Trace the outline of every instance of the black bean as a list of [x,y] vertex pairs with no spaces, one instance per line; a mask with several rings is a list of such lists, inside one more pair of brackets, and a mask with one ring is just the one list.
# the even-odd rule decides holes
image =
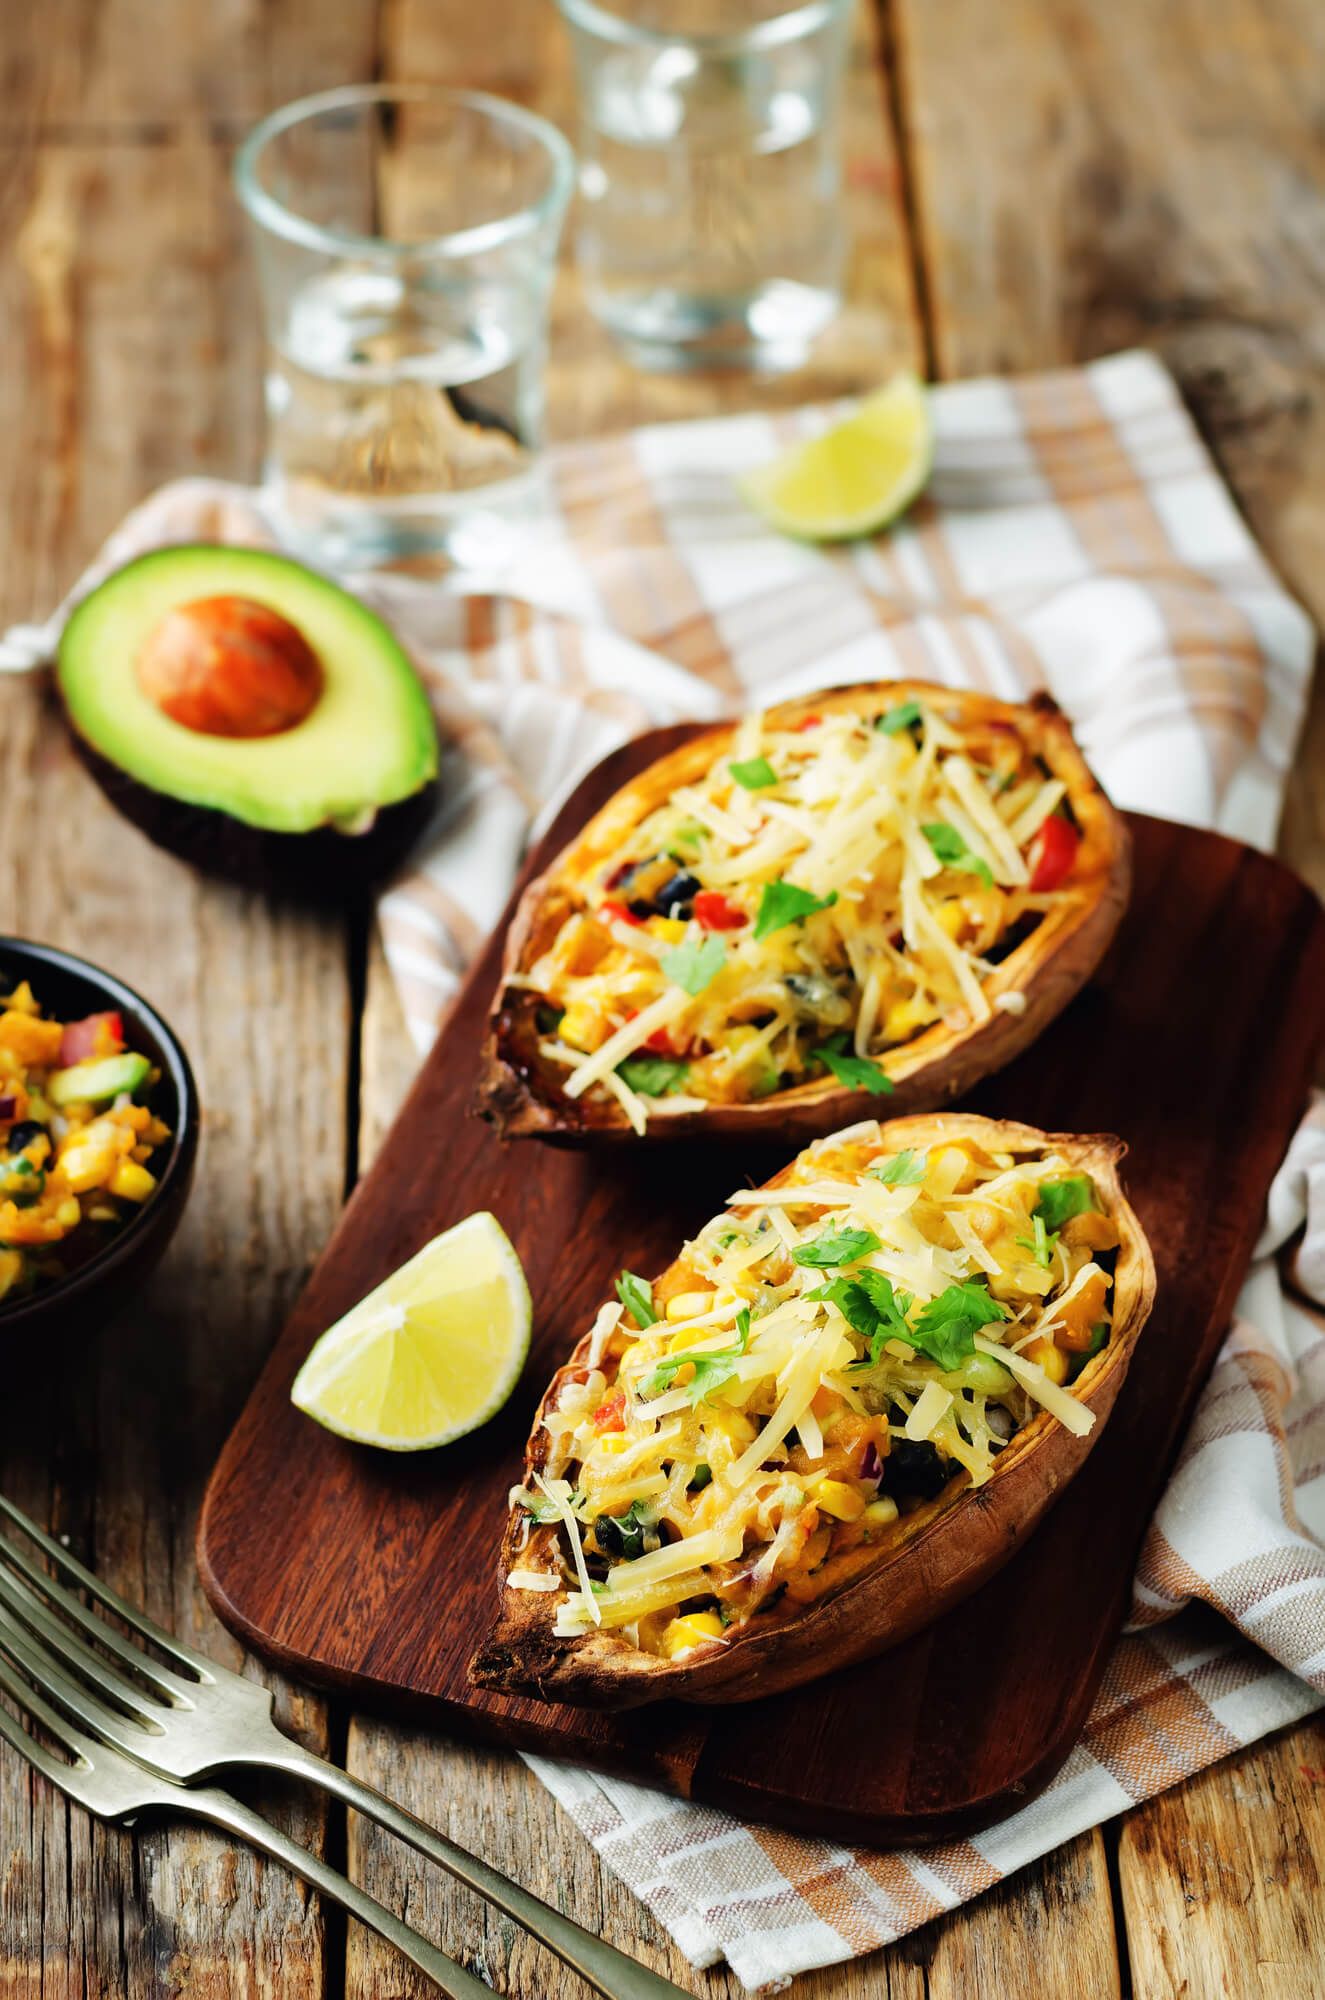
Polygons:
[[883,1490],[894,1499],[905,1497],[927,1500],[937,1497],[949,1480],[950,1470],[932,1443],[893,1437],[884,1465]]
[[9,1154],[20,1153],[37,1138],[45,1135],[47,1129],[40,1122],[28,1120],[15,1123],[10,1129],[5,1143]]
[[681,870],[671,877],[655,892],[654,901],[657,912],[665,916],[688,920],[692,913],[693,900],[701,888],[700,881],[688,872]]

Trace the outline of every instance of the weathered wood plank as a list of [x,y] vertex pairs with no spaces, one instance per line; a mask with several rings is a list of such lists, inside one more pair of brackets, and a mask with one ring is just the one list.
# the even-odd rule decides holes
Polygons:
[[[110,1581],[220,1658],[237,1665],[241,1653],[212,1617],[193,1576],[192,1530],[200,1484],[279,1320],[336,1212],[343,1176],[349,1013],[341,933],[201,882],[118,819],[74,761],[53,708],[35,681],[0,685],[0,924],[84,952],[143,988],[177,1027],[193,1056],[207,1113],[196,1191],[175,1247],[138,1304],[90,1342],[71,1325],[67,1352],[38,1354],[6,1406],[0,1486],[71,1539]],[[220,160],[209,147],[186,143],[145,150],[44,149],[15,162],[0,215],[0,281],[15,364],[0,372],[6,534],[0,559],[0,619],[46,609],[128,505],[164,474],[208,465],[235,471],[252,461],[260,365],[248,287],[234,276],[236,233]],[[237,1994],[313,2000],[323,1992],[323,1921],[314,1900],[282,1874],[179,1822],[129,1836],[93,1827],[5,1753],[0,1760],[0,1991],[15,1996],[190,1994],[204,2000]],[[308,1742],[326,1740],[323,1705],[280,1686],[281,1712]],[[303,1839],[320,1842],[325,1822],[315,1801],[284,1798],[272,1810]]]
[[1134,1987],[1138,2000],[1306,2000],[1325,1996],[1325,1722],[1319,1717],[1214,1768],[1128,1817],[1122,1829],[1118,1861]]
[[237,0],[225,6],[197,6],[190,0],[54,0],[50,6],[9,6],[0,43],[0,135],[23,129],[65,141],[83,131],[111,143],[158,137],[171,130],[239,129],[291,98],[372,75],[376,48],[378,0],[341,0],[329,7],[312,0]]

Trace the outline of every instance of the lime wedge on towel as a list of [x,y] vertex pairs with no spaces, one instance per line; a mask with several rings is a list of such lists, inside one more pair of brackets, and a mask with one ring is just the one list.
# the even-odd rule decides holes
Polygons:
[[326,1428],[354,1441],[399,1451],[421,1450],[449,1443],[488,1421],[508,1400],[528,1354],[531,1319],[530,1295],[518,1255],[493,1215],[479,1211],[432,1240],[319,1338],[297,1374],[290,1394],[295,1406]]
[[812,541],[838,540],[865,535],[887,526],[912,503],[928,479],[934,450],[927,393],[916,375],[901,372],[861,404],[854,413],[825,432],[796,445],[768,465],[744,476],[738,484],[746,500],[771,526],[788,535]]

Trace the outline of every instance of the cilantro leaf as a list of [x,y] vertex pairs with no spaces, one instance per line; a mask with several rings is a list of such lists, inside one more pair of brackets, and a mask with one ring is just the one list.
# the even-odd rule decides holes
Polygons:
[[982,1281],[954,1283],[927,1305],[904,1337],[920,1351],[928,1355],[947,1373],[974,1351],[974,1335],[982,1326],[1008,1317],[1007,1308],[993,1299]]
[[640,1328],[644,1329],[658,1322],[659,1316],[654,1307],[651,1286],[645,1281],[629,1271],[623,1271],[617,1279],[616,1289],[618,1297],[625,1310],[630,1313]]
[[793,1250],[792,1261],[799,1266],[818,1269],[834,1267],[856,1261],[861,1257],[880,1248],[880,1240],[871,1230],[860,1228],[841,1228],[835,1223],[829,1225],[819,1236]]
[[837,892],[833,891],[824,899],[791,883],[778,879],[764,884],[753,934],[757,942],[790,924],[830,907],[837,902]]
[[936,858],[946,866],[958,871],[976,875],[986,887],[993,887],[993,876],[987,862],[972,853],[958,830],[947,822],[923,824],[922,830]]
[[876,719],[873,727],[889,735],[895,735],[914,726],[923,720],[923,710],[918,700],[911,699],[898,704]]
[[692,996],[696,996],[708,986],[727,960],[727,948],[721,938],[711,934],[698,942],[687,941],[661,955],[659,962],[665,976]]
[[873,1094],[886,1094],[892,1092],[894,1085],[880,1065],[871,1059],[857,1056],[847,1050],[848,1035],[842,1030],[811,1052],[812,1059],[818,1059],[845,1087],[865,1090]]
[[807,1295],[811,1299],[824,1299],[836,1306],[851,1327],[869,1342],[870,1363],[875,1365],[887,1340],[897,1338],[913,1343],[906,1317],[913,1301],[909,1294],[896,1292],[886,1274],[865,1269],[852,1278],[838,1277]]
[[904,1149],[891,1158],[877,1162],[865,1171],[869,1176],[877,1179],[887,1186],[909,1186],[922,1184],[928,1167],[928,1153]]
[[1040,1183],[1038,1201],[1032,1215],[1041,1219],[1047,1230],[1058,1231],[1072,1216],[1096,1210],[1098,1202],[1093,1182],[1088,1175],[1079,1172]]
[[750,1333],[750,1314],[747,1307],[737,1313],[737,1342],[729,1348],[703,1351],[683,1350],[660,1361],[641,1386],[644,1396],[658,1395],[671,1386],[677,1373],[687,1365],[693,1366],[693,1376],[682,1386],[692,1406],[708,1400],[716,1390],[725,1385],[737,1372],[735,1364],[747,1351]]
[[748,760],[729,763],[728,768],[731,776],[736,783],[745,789],[752,791],[778,784],[779,780],[776,772],[767,758],[760,756]]
[[626,1057],[617,1067],[617,1073],[630,1089],[647,1096],[658,1097],[672,1093],[678,1089],[688,1073],[689,1064],[685,1061],[643,1054]]
[[1037,1212],[1032,1215],[1033,1237],[1029,1239],[1019,1237],[1015,1239],[1017,1245],[1031,1251],[1037,1264],[1046,1269],[1050,1266],[1053,1251],[1057,1242],[1057,1233],[1046,1229],[1043,1216]]

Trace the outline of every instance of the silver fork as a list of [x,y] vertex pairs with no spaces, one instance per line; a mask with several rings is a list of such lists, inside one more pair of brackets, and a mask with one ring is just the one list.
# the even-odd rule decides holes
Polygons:
[[[182,1670],[166,1667],[123,1636],[6,1536],[0,1536],[0,1643],[11,1658],[0,1664],[0,1683],[70,1749],[76,1765],[34,1756],[35,1741],[0,1708],[0,1733],[66,1791],[100,1816],[123,1819],[151,1804],[198,1814],[273,1855],[387,1937],[447,1992],[471,2000],[490,1992],[369,1897],[226,1793],[196,1784],[230,1767],[263,1768],[305,1778],[401,1838],[519,1923],[609,2000],[687,2000],[681,1989],[587,1931],[383,1795],[284,1735],[273,1720],[271,1691],[213,1662],[161,1628],[102,1581],[0,1494],[0,1513],[95,1601]],[[105,1651],[99,1653],[69,1628],[68,1619]],[[27,1692],[15,1690],[15,1663],[22,1668]],[[52,1699],[67,1717],[51,1727]]]
[[141,1812],[158,1809],[195,1818],[223,1829],[288,1867],[293,1873],[351,1911],[363,1923],[391,1942],[452,2000],[493,2000],[492,1990],[412,1930],[368,1894],[230,1795],[215,1787],[187,1788],[155,1775],[121,1753],[88,1736],[35,1690],[36,1669],[28,1668],[22,1639],[8,1630],[0,1635],[0,1688],[67,1753],[68,1761],[56,1754],[0,1705],[0,1735],[24,1758],[70,1798],[101,1819],[130,1825]]

